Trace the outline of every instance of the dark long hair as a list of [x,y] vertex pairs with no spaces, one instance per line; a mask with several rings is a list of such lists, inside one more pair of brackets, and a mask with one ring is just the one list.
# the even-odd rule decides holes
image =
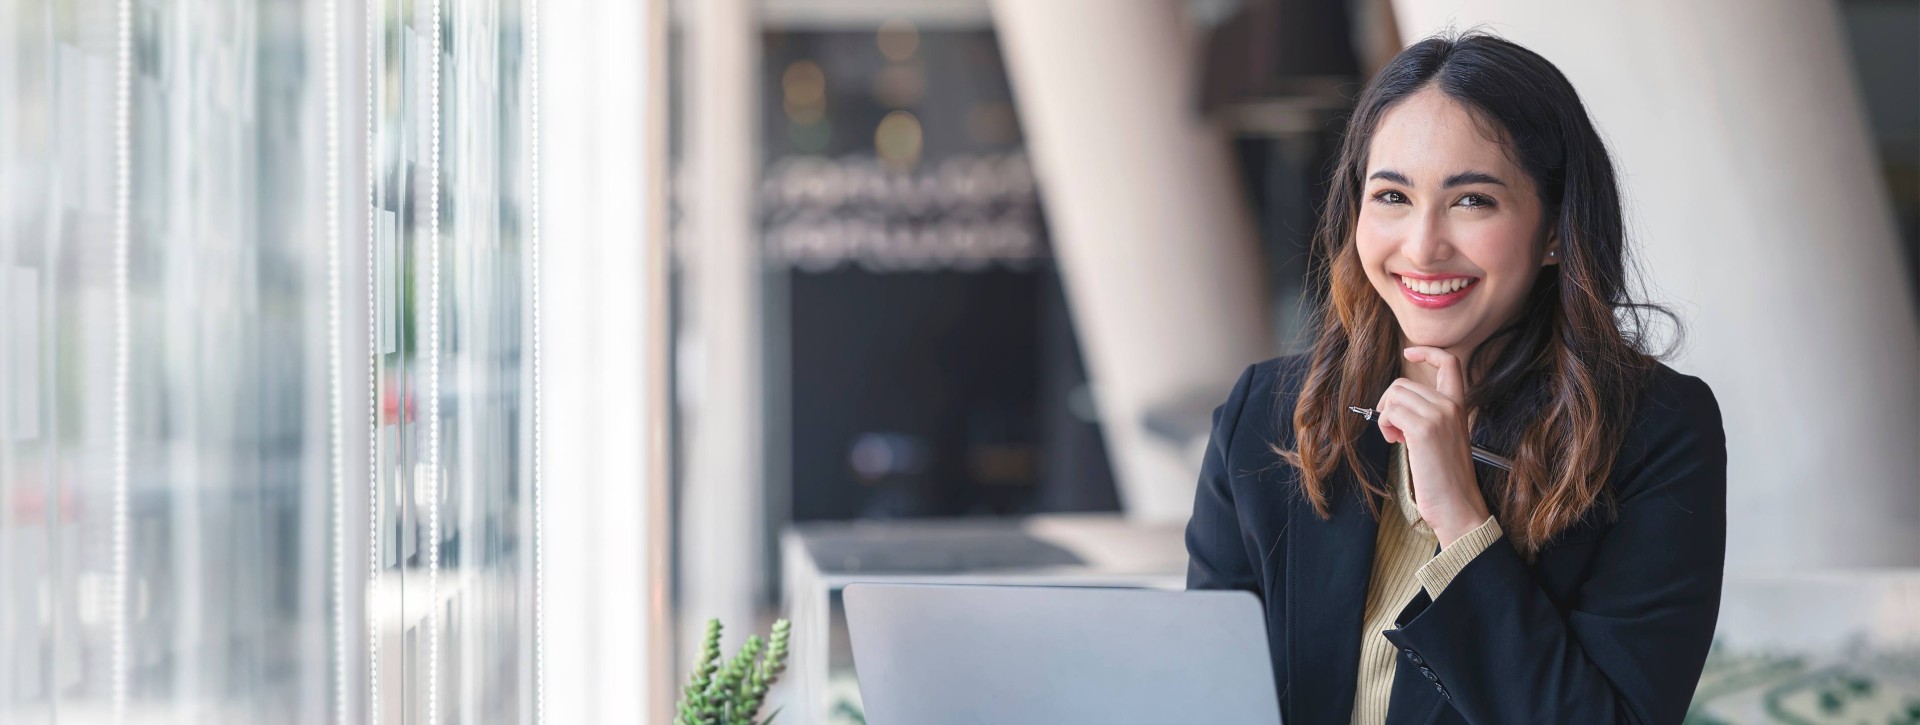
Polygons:
[[1399,53],[1365,88],[1348,123],[1314,240],[1313,300],[1319,312],[1310,361],[1291,424],[1297,447],[1273,446],[1283,459],[1300,470],[1301,491],[1323,519],[1330,517],[1330,483],[1340,466],[1347,466],[1365,489],[1368,508],[1377,519],[1392,497],[1384,481],[1371,480],[1353,445],[1369,423],[1344,410],[1349,401],[1376,401],[1401,371],[1398,325],[1389,306],[1371,286],[1354,243],[1370,141],[1381,118],[1399,101],[1430,87],[1461,103],[1491,128],[1536,185],[1549,230],[1558,236],[1560,264],[1543,267],[1515,320],[1497,331],[1464,362],[1471,386],[1465,402],[1473,441],[1513,457],[1511,473],[1483,466],[1480,487],[1513,543],[1529,557],[1603,498],[1613,512],[1606,485],[1640,391],[1662,355],[1646,351],[1645,312],[1657,312],[1678,324],[1670,310],[1629,299],[1625,226],[1613,163],[1572,85],[1549,61],[1522,46],[1480,31],[1426,38]]

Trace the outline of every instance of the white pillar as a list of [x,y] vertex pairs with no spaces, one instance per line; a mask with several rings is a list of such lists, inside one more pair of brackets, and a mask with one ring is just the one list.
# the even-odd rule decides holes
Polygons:
[[1196,451],[1149,437],[1142,424],[1146,410],[1197,396],[1222,399],[1242,367],[1272,355],[1267,299],[1251,221],[1223,134],[1198,113],[1196,38],[1180,3],[1169,0],[994,0],[994,17],[1048,216],[1056,256],[1094,390],[1122,502],[1130,515],[1141,520],[1182,520],[1190,514],[1200,458]]
[[664,275],[657,251],[667,241],[654,230],[663,188],[649,170],[657,160],[658,108],[666,94],[647,85],[662,57],[659,0],[648,2],[590,3],[539,2],[538,88],[540,133],[539,210],[542,277],[539,339],[544,510],[542,529],[544,704],[547,723],[660,722],[673,703],[660,701],[661,677],[650,657],[653,649],[671,646],[658,627],[666,618],[660,601],[665,573],[653,557],[664,518],[659,495],[668,482],[658,474],[660,450],[649,443],[663,433],[656,387],[649,384],[664,359],[664,342],[649,324]]
[[1628,207],[1632,240],[1657,301],[1673,304],[1688,326],[1687,348],[1672,365],[1712,384],[1725,419],[1729,457],[1729,568],[1746,571],[1841,566],[1915,565],[1920,558],[1920,393],[1920,340],[1886,189],[1878,174],[1836,11],[1831,3],[1778,0],[1535,2],[1528,0],[1394,0],[1403,38],[1411,43],[1448,25],[1463,28],[1482,23],[1547,57],[1571,79],[1614,153]]
[[680,512],[680,666],[690,665],[706,619],[719,617],[724,626],[723,649],[730,655],[759,624],[755,616],[766,571],[766,536],[760,296],[761,271],[755,197],[758,162],[755,107],[759,34],[751,0],[702,0],[684,3],[687,60],[684,179],[686,217],[678,249],[686,269],[687,308],[680,368],[687,460]]

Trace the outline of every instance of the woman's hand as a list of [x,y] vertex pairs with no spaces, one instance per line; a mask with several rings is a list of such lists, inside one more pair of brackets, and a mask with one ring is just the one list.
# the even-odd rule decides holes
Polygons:
[[1484,522],[1490,514],[1479,489],[1473,465],[1465,405],[1465,381],[1458,358],[1437,347],[1415,346],[1402,351],[1407,360],[1436,367],[1436,389],[1404,377],[1394,380],[1375,407],[1381,413],[1377,419],[1386,440],[1406,445],[1413,497],[1421,517],[1435,533],[1443,548]]

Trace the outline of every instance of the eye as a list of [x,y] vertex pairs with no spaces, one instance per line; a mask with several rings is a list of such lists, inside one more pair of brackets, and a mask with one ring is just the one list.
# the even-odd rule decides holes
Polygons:
[[1459,205],[1471,208],[1491,208],[1497,205],[1492,198],[1479,194],[1467,194],[1461,198]]
[[1391,204],[1405,203],[1406,200],[1403,194],[1395,190],[1388,189],[1377,192],[1372,196],[1373,200],[1380,203]]

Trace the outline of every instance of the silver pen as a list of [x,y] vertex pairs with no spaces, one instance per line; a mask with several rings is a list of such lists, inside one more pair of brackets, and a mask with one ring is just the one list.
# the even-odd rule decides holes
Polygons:
[[[1471,448],[1471,455],[1474,459],[1499,468],[1503,470],[1511,471],[1513,464],[1510,458],[1499,455],[1474,444]],[[1379,416],[1379,412],[1373,409],[1354,406],[1348,406],[1349,410],[1360,415],[1369,422],[1373,421]]]

